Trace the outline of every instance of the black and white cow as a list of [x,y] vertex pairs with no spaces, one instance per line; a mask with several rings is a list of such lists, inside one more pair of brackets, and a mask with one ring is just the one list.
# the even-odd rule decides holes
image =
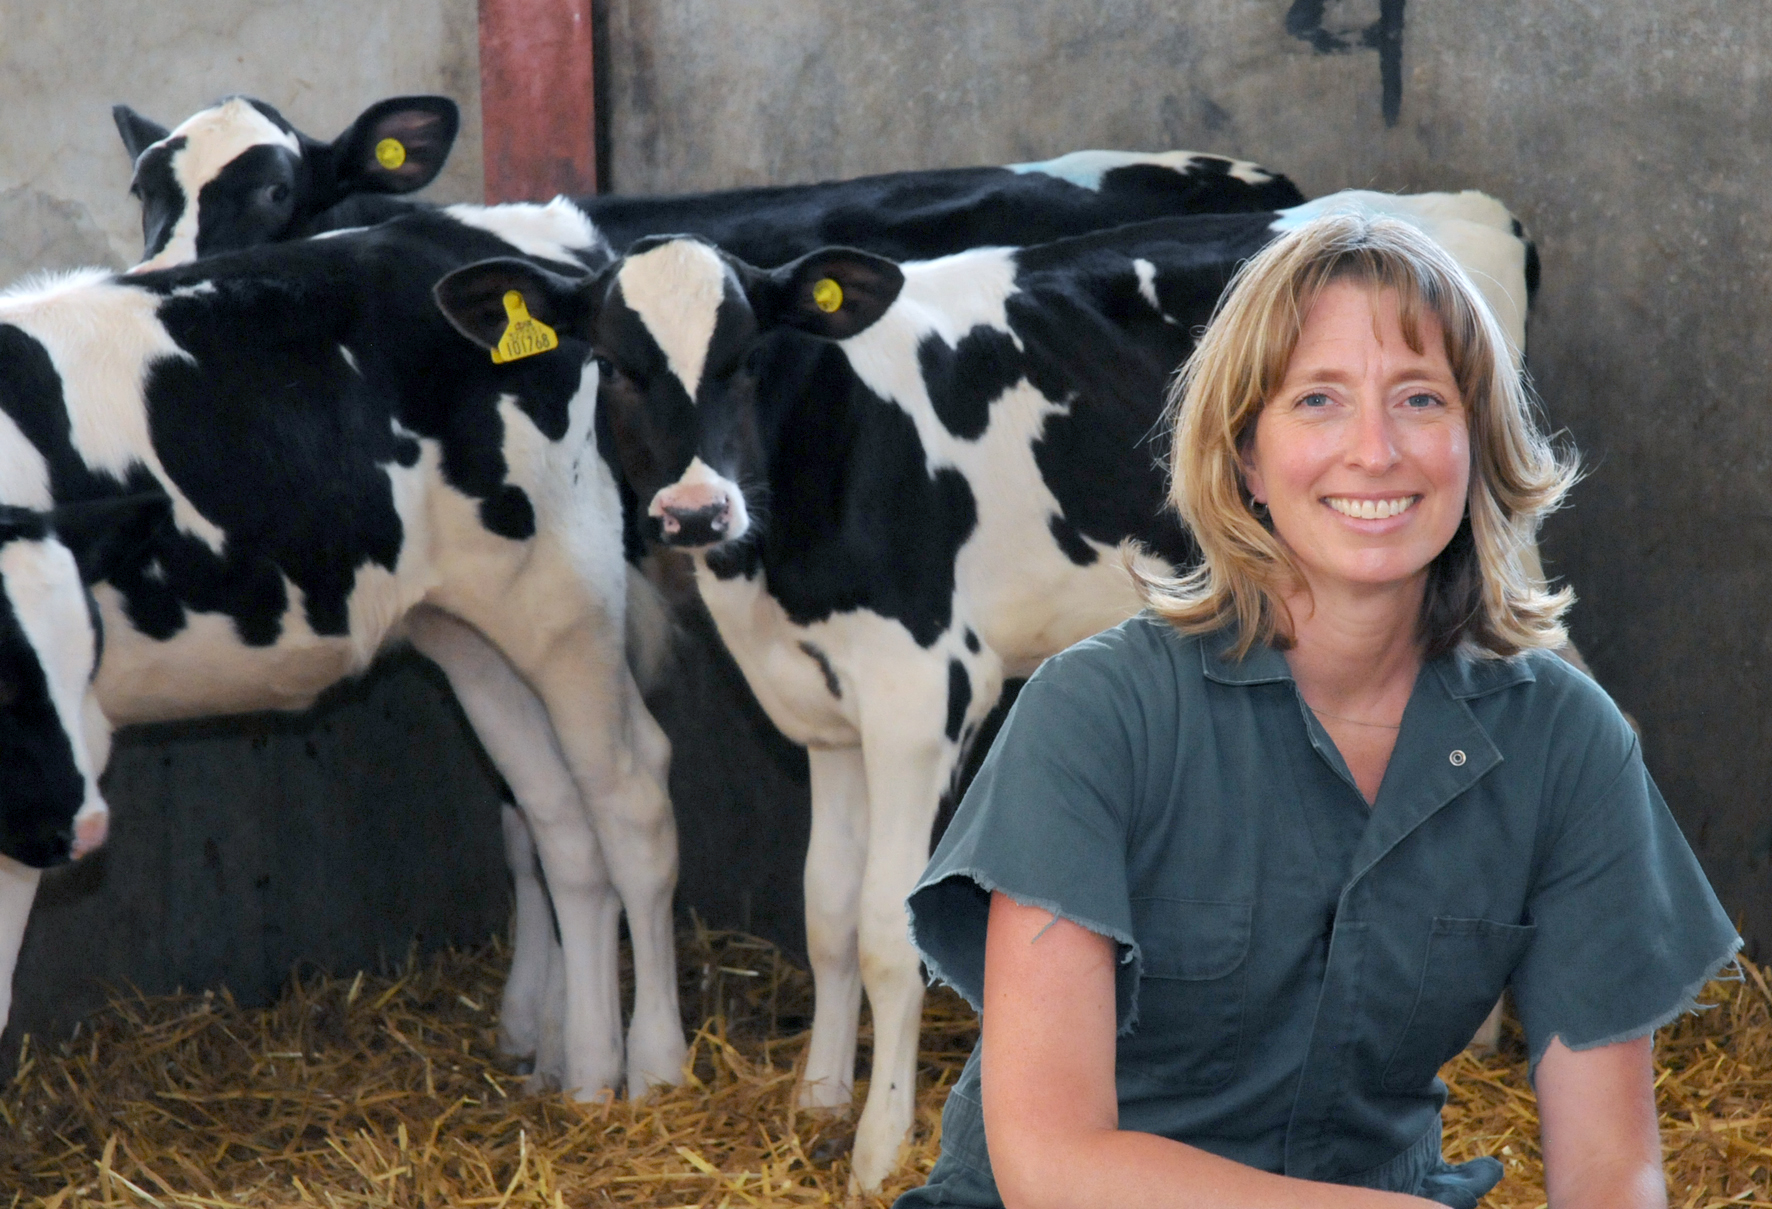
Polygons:
[[[622,650],[626,576],[618,486],[594,435],[596,371],[570,332],[557,350],[495,364],[436,314],[430,286],[447,271],[491,254],[527,254],[563,273],[607,260],[607,249],[577,209],[565,204],[422,212],[358,233],[231,254],[168,270],[118,277],[91,271],[38,281],[0,295],[0,504],[0,565],[7,611],[0,623],[0,708],[8,780],[0,804],[0,967],[10,970],[40,867],[78,856],[103,838],[105,811],[93,785],[115,725],[264,708],[303,708],[328,686],[363,669],[390,643],[407,638],[443,667],[486,749],[524,807],[537,841],[564,943],[564,1086],[582,1092],[679,1080],[685,1048],[677,1007],[671,904],[676,868],[675,832],[665,788],[669,746],[642,703]],[[627,910],[638,986],[624,1053],[617,975],[618,915]],[[145,496],[161,505],[141,533],[92,523],[106,501]],[[22,735],[46,733],[45,692],[67,747],[34,749]],[[50,513],[60,546],[25,523]],[[16,767],[55,767],[38,780],[16,780]],[[16,689],[39,673],[47,690]]]
[[[573,199],[616,249],[652,233],[698,234],[753,264],[773,266],[832,243],[859,247],[898,259],[928,258],[988,244],[1031,245],[1124,223],[1188,213],[1266,211],[1299,204],[1305,199],[1289,180],[1251,163],[1184,151],[1151,154],[1084,150],[1047,161],[1017,165],[900,172],[818,184],[729,190],[673,196],[589,196]],[[455,131],[454,107],[440,98],[397,98],[376,104],[330,146],[302,135],[265,103],[237,96],[198,113],[170,132],[117,106],[117,123],[136,166],[133,189],[144,206],[145,267],[162,267],[206,254],[380,221],[412,204],[384,195],[418,188],[439,169]],[[391,137],[406,147],[407,164],[390,174],[374,153],[381,140]],[[447,121],[432,106],[448,104]],[[429,168],[418,180],[416,164]]]
[[197,113],[170,131],[121,104],[113,107],[113,118],[135,168],[131,188],[143,207],[144,270],[178,265],[204,255],[290,239],[314,232],[318,215],[343,207],[329,227],[364,225],[408,210],[391,197],[429,185],[444,165],[460,126],[457,104],[442,96],[401,96],[373,104],[330,144],[310,137],[291,126],[274,107],[253,98],[233,96]]
[[817,1006],[800,1100],[806,1106],[844,1105],[851,1095],[859,1000],[865,986],[875,1023],[872,1077],[853,1152],[857,1184],[872,1189],[891,1169],[911,1121],[922,984],[901,905],[924,863],[938,801],[1006,677],[1027,675],[1044,657],[1135,612],[1140,605],[1116,554],[1130,540],[1151,570],[1191,560],[1193,543],[1164,504],[1164,389],[1238,264],[1281,232],[1332,206],[1363,205],[1416,220],[1452,248],[1489,299],[1517,347],[1522,340],[1531,250],[1499,203],[1469,195],[1341,195],[1278,213],[1179,217],[1028,248],[990,248],[908,265],[849,249],[824,249],[771,272],[754,268],[695,238],[647,239],[588,280],[552,276],[520,261],[472,266],[438,284],[439,303],[465,333],[485,345],[503,331],[502,296],[516,290],[533,314],[585,341],[602,367],[601,397],[625,474],[647,506],[655,538],[692,552],[699,591],[760,702],[783,732],[810,749],[813,819],[804,885]]

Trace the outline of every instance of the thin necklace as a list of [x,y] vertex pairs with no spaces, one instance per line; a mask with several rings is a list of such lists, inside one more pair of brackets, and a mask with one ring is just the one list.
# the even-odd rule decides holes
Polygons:
[[1353,724],[1384,729],[1400,730],[1400,724],[1390,724],[1361,720],[1330,713],[1311,705],[1307,702],[1304,702],[1310,710],[1320,718],[1328,718]]

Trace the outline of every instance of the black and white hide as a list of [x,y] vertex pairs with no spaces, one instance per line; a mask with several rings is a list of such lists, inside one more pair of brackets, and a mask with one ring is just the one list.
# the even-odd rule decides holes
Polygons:
[[466,268],[438,284],[439,303],[478,342],[496,342],[504,325],[497,299],[515,289],[534,313],[583,340],[602,367],[601,395],[624,472],[647,508],[653,538],[691,552],[701,595],[759,701],[782,731],[809,749],[813,815],[805,878],[808,941],[818,1001],[800,1103],[828,1107],[849,1102],[863,987],[874,1018],[873,1070],[853,1152],[857,1185],[874,1189],[891,1169],[911,1122],[922,985],[902,906],[925,862],[938,801],[1007,676],[1025,676],[1045,657],[1136,612],[1140,604],[1118,558],[1126,542],[1150,571],[1173,569],[1196,556],[1191,539],[1165,507],[1165,388],[1237,265],[1281,232],[1333,207],[1359,206],[1415,220],[1449,246],[1479,285],[1517,347],[1522,340],[1531,249],[1498,202],[1469,193],[1407,197],[1351,193],[1275,213],[1171,218],[1024,249],[991,248],[905,265],[847,248],[822,250],[774,271],[758,270],[694,238],[648,239],[587,281],[546,275],[517,261]]
[[[38,666],[59,691],[56,719],[68,745],[55,776],[86,794],[37,805],[12,795],[0,810],[0,965],[10,971],[39,868],[78,856],[103,837],[103,806],[92,787],[114,726],[268,708],[297,709],[404,638],[441,664],[487,751],[525,810],[546,872],[565,949],[563,1085],[587,1096],[626,1081],[631,1091],[680,1079],[685,1046],[678,1015],[671,913],[677,847],[666,787],[668,743],[644,707],[623,651],[626,569],[619,488],[594,435],[596,370],[580,340],[563,332],[558,349],[496,365],[437,315],[430,288],[445,272],[489,255],[527,255],[563,274],[605,262],[608,250],[575,207],[529,205],[418,213],[363,232],[230,254],[163,271],[119,277],[90,271],[34,282],[0,296],[0,504],[59,517],[123,498],[157,498],[163,509],[143,539],[120,543],[99,524],[54,527],[74,558],[20,536],[0,549],[10,629],[0,635],[9,667]],[[617,978],[617,918],[625,908],[634,945],[637,992],[624,1048]],[[0,726],[10,735],[44,713],[39,694],[0,693]],[[4,773],[10,795],[29,759],[12,745]],[[100,566],[82,551],[108,541],[122,551]],[[90,612],[77,568],[93,563]]]
[[[923,259],[984,245],[1029,245],[1131,222],[1186,213],[1269,211],[1304,201],[1290,180],[1251,163],[1193,152],[1078,151],[1047,161],[1006,166],[908,171],[817,184],[729,190],[672,196],[589,196],[572,199],[617,250],[648,234],[699,234],[752,264],[774,266],[833,243],[858,247],[897,259]],[[271,105],[234,96],[167,130],[118,105],[113,114],[135,166],[134,192],[143,206],[145,268],[159,268],[209,254],[384,220],[415,204],[394,196],[427,184],[441,167],[458,126],[454,104],[438,97],[397,97],[373,105],[330,145],[292,128]]]

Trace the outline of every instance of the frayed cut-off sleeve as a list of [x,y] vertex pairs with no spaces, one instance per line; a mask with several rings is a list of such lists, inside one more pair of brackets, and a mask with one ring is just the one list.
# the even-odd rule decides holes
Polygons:
[[1140,954],[1131,927],[1126,861],[1127,818],[1134,795],[1135,770],[1127,734],[1092,692],[1078,692],[1072,675],[1063,686],[1045,669],[1025,686],[908,904],[913,941],[933,977],[956,988],[978,1010],[982,1001],[985,937],[992,891],[1001,891],[1020,904],[1052,913],[1116,942],[1116,1013],[1119,1032],[1128,1031],[1135,1019]]
[[1530,902],[1530,919],[1537,925],[1532,944],[1512,980],[1516,1008],[1526,1031],[1533,1070],[1553,1037],[1577,1051],[1644,1037],[1697,1005],[1694,998],[1707,982],[1733,960],[1741,942],[1646,769],[1633,738],[1625,764],[1612,781],[1572,810],[1553,845]]

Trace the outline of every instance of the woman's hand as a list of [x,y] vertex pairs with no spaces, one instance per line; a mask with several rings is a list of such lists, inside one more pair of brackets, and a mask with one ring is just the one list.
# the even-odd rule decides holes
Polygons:
[[1087,1209],[1092,1206],[1210,1206],[1216,1209],[1297,1206],[1325,1209],[1431,1205],[1419,1198],[1301,1180],[1270,1174],[1155,1135],[1119,1131],[1115,1077],[1115,946],[1109,939],[1037,908],[1024,907],[1000,892],[993,894],[987,935],[982,1034],[982,1090],[987,1143],[998,1188],[1008,1209]]
[[1654,1093],[1650,1038],[1644,1038],[1577,1052],[1553,1037],[1537,1067],[1534,1079],[1539,1105],[1548,1202],[1552,1209],[1665,1209],[1667,1200]]

